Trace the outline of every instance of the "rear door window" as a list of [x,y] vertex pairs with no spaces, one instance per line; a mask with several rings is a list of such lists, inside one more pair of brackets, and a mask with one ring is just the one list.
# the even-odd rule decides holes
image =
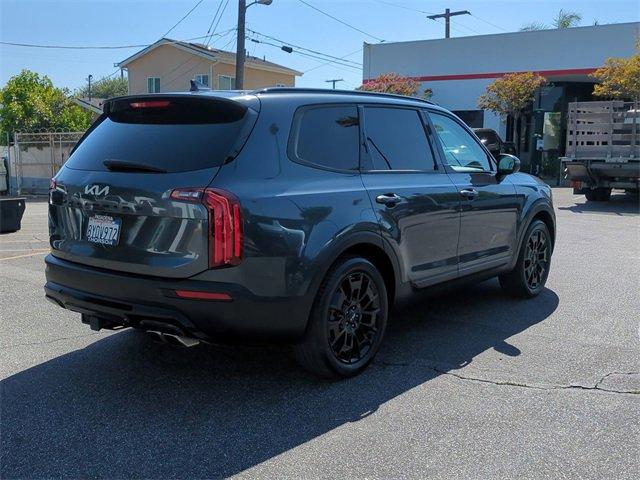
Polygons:
[[419,112],[413,109],[376,107],[366,107],[364,124],[368,149],[373,166],[372,170],[388,170],[433,171],[436,167],[434,154],[427,137]]
[[147,97],[147,99],[129,99],[116,101],[108,114],[103,114],[74,151],[66,163],[67,167],[80,170],[107,171],[104,161],[111,161],[146,165],[167,172],[193,171],[222,165],[236,144],[248,119],[247,109],[244,105],[212,100]]
[[320,106],[306,107],[298,111],[294,123],[293,135],[289,143],[289,153],[292,158],[300,162],[335,170],[357,170],[359,166],[359,120],[357,107],[349,105],[336,105],[332,106]]

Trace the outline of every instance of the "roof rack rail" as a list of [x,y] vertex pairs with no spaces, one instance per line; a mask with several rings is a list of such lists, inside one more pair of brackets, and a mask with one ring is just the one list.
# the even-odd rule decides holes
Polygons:
[[354,90],[329,89],[298,87],[268,87],[266,88],[262,88],[251,91],[250,94],[279,93],[305,93],[328,94],[363,95],[361,96],[378,96],[388,98],[393,98],[417,101],[426,103],[432,105],[438,105],[431,101],[416,97],[412,97],[396,94],[378,92],[374,92]]

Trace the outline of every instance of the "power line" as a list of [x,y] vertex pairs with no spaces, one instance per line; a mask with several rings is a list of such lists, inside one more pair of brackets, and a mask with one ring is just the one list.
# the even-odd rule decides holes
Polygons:
[[[214,34],[217,29],[220,22],[224,14],[229,3],[229,0],[226,0],[223,7],[222,5],[222,0],[221,0],[220,4],[212,21],[212,26],[219,9],[220,11],[220,7],[222,7],[220,14],[210,35],[209,39],[205,42],[205,46],[207,46],[208,47]],[[209,34],[209,30],[207,33]]]
[[[290,53],[295,53],[299,55],[318,60],[326,61],[328,58],[318,56],[297,50],[291,49]],[[348,67],[360,71],[362,67],[353,65],[346,63],[342,63],[336,60],[332,60],[331,63],[334,63],[343,67]],[[250,39],[252,42],[267,45],[281,49],[283,47],[272,43],[256,39]]]
[[510,31],[497,25],[473,14],[472,12],[471,15],[471,16],[489,25],[493,26],[493,27],[505,32],[509,32]]
[[163,36],[163,38],[165,37],[172,31],[194,11],[204,0],[199,0],[183,17],[166,32]]
[[247,31],[252,33],[286,45],[315,54],[327,57],[336,60],[342,60],[348,63],[352,63],[360,68],[363,64],[349,60],[344,60],[341,58],[328,54],[297,45],[290,42],[284,41],[280,39],[264,34],[251,29],[247,28]]
[[406,10],[415,12],[430,15],[428,14],[433,14],[433,12],[429,12],[402,5],[390,2],[383,0],[374,0],[378,3],[379,3],[387,5]]
[[[329,61],[324,63],[323,63],[303,72],[304,74],[334,63],[335,62]],[[347,57],[355,54],[361,52],[364,48],[360,48],[357,50],[349,53],[343,56],[337,58],[343,59]]]
[[[8,42],[0,41],[1,45],[17,46],[31,48],[54,49],[85,50],[108,50],[119,49],[142,48],[152,45],[152,43],[129,45],[94,46],[78,45],[56,45],[32,44],[13,42]],[[204,35],[202,36],[194,37],[183,40],[168,40],[169,43],[174,43],[187,42],[205,38],[209,35]]]
[[326,12],[310,4],[304,0],[299,0],[299,2],[320,13],[352,29],[361,33],[382,42],[386,41],[385,40],[369,33],[354,26]]

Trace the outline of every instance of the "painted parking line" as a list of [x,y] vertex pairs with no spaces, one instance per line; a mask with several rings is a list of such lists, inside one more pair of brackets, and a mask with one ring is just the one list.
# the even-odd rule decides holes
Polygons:
[[36,255],[40,255],[49,253],[51,249],[46,249],[48,250],[40,251],[34,251],[30,253],[8,257],[0,258],[0,262],[3,261],[16,259],[28,257]]

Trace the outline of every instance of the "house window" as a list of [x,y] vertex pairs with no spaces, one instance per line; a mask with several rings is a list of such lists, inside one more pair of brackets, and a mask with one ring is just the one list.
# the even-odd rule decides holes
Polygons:
[[235,81],[235,77],[233,77],[225,75],[218,75],[218,88],[221,90],[233,90],[236,88]]
[[160,78],[158,77],[148,77],[148,93],[159,93],[160,91]]
[[208,87],[210,86],[209,81],[209,75],[207,74],[197,74],[194,76],[194,80],[199,83]]

